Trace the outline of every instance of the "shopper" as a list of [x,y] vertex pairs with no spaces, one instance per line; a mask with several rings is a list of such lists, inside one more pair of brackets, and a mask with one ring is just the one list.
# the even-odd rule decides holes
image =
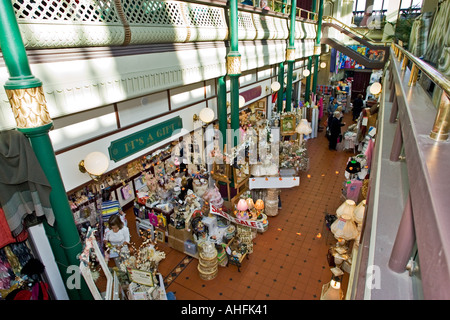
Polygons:
[[108,223],[108,227],[105,231],[104,242],[106,248],[109,253],[109,258],[113,258],[115,261],[117,266],[119,266],[122,258],[129,254],[130,235],[128,227],[124,225],[124,224],[119,214],[115,214],[109,218]]
[[267,0],[261,0],[260,3],[260,5],[261,9],[266,10],[270,10],[270,9],[267,4]]
[[353,101],[353,106],[352,111],[353,117],[353,121],[356,121],[359,117],[364,105],[363,96],[362,94],[358,94],[357,98]]
[[330,129],[329,142],[329,150],[337,150],[336,148],[337,146],[339,136],[340,137],[342,137],[341,132],[341,127],[345,125],[345,123],[342,123],[341,118],[341,114],[339,111],[335,111],[333,115],[333,117],[329,126],[330,126],[329,131]]

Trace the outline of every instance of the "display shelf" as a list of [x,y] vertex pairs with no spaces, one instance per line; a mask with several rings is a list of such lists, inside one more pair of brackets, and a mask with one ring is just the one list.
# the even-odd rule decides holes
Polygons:
[[249,190],[256,189],[263,189],[272,188],[276,189],[283,188],[290,188],[294,187],[299,186],[300,181],[300,177],[296,176],[284,176],[280,177],[253,177],[249,179]]

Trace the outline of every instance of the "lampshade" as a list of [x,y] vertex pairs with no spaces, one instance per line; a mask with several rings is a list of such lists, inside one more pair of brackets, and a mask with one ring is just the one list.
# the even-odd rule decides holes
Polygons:
[[358,224],[362,224],[364,216],[365,210],[366,200],[362,200],[355,208],[355,209],[353,212],[353,217],[354,221]]
[[276,81],[271,84],[271,89],[275,92],[279,90],[280,90],[281,86],[282,85],[278,82]]
[[246,201],[248,206],[248,210],[249,208],[250,210],[254,208],[254,203],[252,198],[247,198]]
[[331,280],[329,283],[324,285],[322,289],[322,294],[320,299],[323,300],[342,300],[343,298],[343,293],[341,288],[341,284],[340,282],[335,280]]
[[247,200],[241,199],[240,199],[237,205],[237,210],[242,211],[246,211],[248,209],[248,205],[246,201]]
[[239,96],[239,106],[240,108],[244,107],[246,102],[244,97],[240,95]]
[[341,204],[336,211],[337,216],[339,217],[345,214],[351,217],[353,217],[353,215],[356,205],[355,201],[348,199]]
[[264,209],[264,204],[263,200],[259,199],[258,199],[255,204],[256,205],[254,205],[257,210],[261,210]]
[[84,168],[88,173],[92,175],[99,176],[103,174],[108,168],[109,164],[109,160],[107,156],[101,152],[99,152],[95,151],[90,153],[85,157],[84,162]]
[[382,88],[381,84],[378,82],[373,83],[370,87],[370,90],[369,90],[371,94],[376,95],[380,93]]
[[214,117],[214,111],[210,108],[204,108],[200,111],[199,116],[200,120],[204,122],[205,123],[209,123],[213,121]]
[[298,124],[296,128],[296,132],[300,134],[305,134],[307,135],[311,133],[312,131],[312,129],[309,124],[307,120],[308,119],[301,119],[299,124]]
[[326,66],[326,62],[321,62],[320,65],[320,66],[323,70]]
[[304,77],[308,77],[310,75],[310,71],[308,69],[304,69],[302,73]]
[[334,235],[336,239],[352,240],[356,238],[358,236],[358,232],[355,224],[352,219],[352,216],[345,214],[341,215],[335,222],[334,221],[330,228],[331,231]]

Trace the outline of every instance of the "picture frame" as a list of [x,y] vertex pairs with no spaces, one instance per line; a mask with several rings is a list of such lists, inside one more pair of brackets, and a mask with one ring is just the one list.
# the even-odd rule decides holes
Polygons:
[[296,116],[294,115],[285,115],[281,117],[280,126],[281,135],[284,136],[289,135],[293,135],[297,132],[295,131],[296,125]]
[[165,240],[165,232],[161,229],[157,228],[156,230],[155,228],[155,233],[157,242],[163,242],[164,244]]

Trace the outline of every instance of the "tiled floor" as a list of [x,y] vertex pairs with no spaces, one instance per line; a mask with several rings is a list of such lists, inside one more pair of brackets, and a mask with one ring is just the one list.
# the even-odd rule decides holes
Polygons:
[[[307,141],[310,164],[310,170],[301,174],[299,187],[281,190],[282,208],[277,216],[269,218],[269,228],[265,233],[259,234],[254,240],[254,252],[244,261],[240,273],[235,266],[219,267],[218,275],[215,279],[207,281],[200,279],[197,268],[198,260],[188,257],[164,244],[158,247],[166,252],[166,257],[160,264],[159,270],[166,280],[166,290],[174,292],[177,300],[217,300],[221,299],[230,300],[244,299],[249,300],[319,300],[322,286],[330,280],[332,275],[326,259],[328,248],[337,242],[325,226],[324,218],[326,213],[333,213],[344,200],[341,196],[341,190],[344,179],[344,169],[349,156],[354,155],[352,151],[328,151],[328,141],[324,136],[324,132],[319,132],[318,137]],[[352,123],[350,114],[345,114],[344,120],[348,125]],[[344,281],[349,277],[346,273]]]

